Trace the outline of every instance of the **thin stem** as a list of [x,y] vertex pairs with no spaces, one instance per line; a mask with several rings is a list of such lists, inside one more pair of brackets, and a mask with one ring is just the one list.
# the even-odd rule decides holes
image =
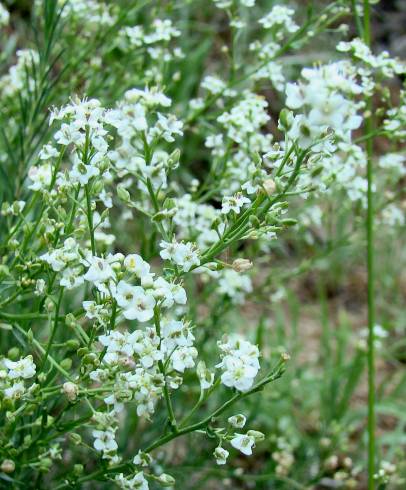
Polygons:
[[86,200],[87,208],[87,217],[89,230],[91,245],[92,255],[96,257],[96,251],[94,234],[93,219],[93,215],[91,206],[91,202],[89,188],[88,184],[86,184],[85,187]]
[[165,435],[147,447],[143,452],[150,452],[175,438],[198,430],[207,427],[212,421],[214,419],[220,415],[230,407],[237,401],[251,394],[261,390],[265,385],[281,377],[285,368],[285,362],[283,358],[270,375],[268,375],[247,392],[238,392],[232,397],[206,417],[201,421],[178,430],[177,432]]
[[54,320],[52,329],[50,337],[47,346],[44,356],[42,364],[41,371],[43,370],[46,364],[49,354],[51,348],[55,337],[59,321],[59,313],[62,301],[64,290],[62,286],[59,293],[59,295],[55,312]]
[[[177,425],[176,418],[174,412],[170,395],[166,375],[165,368],[163,363],[161,359],[158,364],[160,371],[164,377],[164,395],[165,401],[167,408],[169,421],[171,428],[174,433],[177,433]],[[157,333],[160,338],[161,336],[159,308],[156,306],[154,310],[154,322]]]
[[[368,283],[367,288],[368,310],[368,401],[368,490],[374,490],[375,486],[374,476],[375,474],[375,451],[376,447],[375,440],[375,366],[374,331],[375,318],[374,277],[374,217],[373,186],[373,167],[372,163],[373,149],[373,137],[366,139],[367,167],[367,212],[366,221],[367,243],[367,263]],[[364,0],[364,17],[363,40],[367,46],[371,46],[370,11],[370,5],[369,0]],[[365,123],[365,134],[372,134],[374,129],[372,96],[367,99],[367,106],[366,107],[367,115]]]

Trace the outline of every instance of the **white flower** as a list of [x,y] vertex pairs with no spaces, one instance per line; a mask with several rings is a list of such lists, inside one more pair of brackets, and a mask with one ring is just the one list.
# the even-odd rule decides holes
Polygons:
[[142,278],[150,273],[150,266],[147,262],[142,259],[142,257],[136,254],[127,255],[124,261],[124,265],[128,271],[135,273],[139,278]]
[[151,107],[160,106],[167,107],[171,106],[172,100],[166,96],[156,87],[145,87],[144,91],[135,88],[127,91],[124,95],[125,99],[132,103],[141,100],[146,106]]
[[95,439],[93,445],[96,450],[102,452],[112,452],[116,451],[118,447],[117,443],[115,439],[115,432],[111,428],[104,431],[100,430],[92,430],[92,434]]
[[201,84],[201,87],[205,89],[212,94],[220,94],[225,90],[227,86],[225,82],[218,78],[213,76],[206,76],[203,80]]
[[117,286],[117,290],[115,294],[115,298],[119,306],[123,307],[123,313],[126,318],[131,320],[136,319],[141,322],[149,321],[154,316],[155,299],[151,292],[145,290],[139,286],[132,286],[124,281],[120,281]]
[[178,284],[174,283],[170,283],[163,278],[161,276],[153,282],[153,294],[155,298],[163,300],[161,305],[167,308],[173,307],[174,303],[181,305],[185,305],[187,301],[186,290]]
[[236,304],[243,304],[246,294],[252,292],[253,288],[251,280],[249,276],[244,274],[239,273],[232,269],[223,269],[220,274],[217,291],[221,294],[224,294],[231,298],[232,302]]
[[65,287],[68,289],[73,289],[77,287],[82,284],[83,284],[84,280],[84,278],[81,274],[82,272],[80,268],[68,268],[63,271],[61,280],[60,281],[60,285]]
[[228,422],[231,426],[235,428],[239,428],[239,429],[244,427],[246,422],[246,417],[242,414],[238,414],[228,418]]
[[122,474],[123,473],[116,475],[114,482],[122,489],[127,490],[148,490],[149,488],[148,482],[145,478],[142,471],[135,474],[132,478],[126,477]]
[[30,355],[26,356],[28,357],[22,358],[18,361],[14,361],[7,359],[4,360],[4,364],[8,370],[8,378],[13,379],[22,378],[27,379],[35,376],[36,371],[36,367],[33,361],[33,357]]
[[197,356],[197,350],[193,347],[181,347],[176,349],[173,353],[171,357],[171,363],[174,369],[179,372],[183,373],[185,369],[194,367],[195,363],[194,360]]
[[196,372],[200,382],[201,390],[206,390],[208,389],[213,385],[214,381],[214,373],[210,372],[206,367],[204,361],[200,361],[197,366]]
[[250,365],[243,360],[232,356],[228,356],[223,359],[223,365],[225,372],[221,376],[221,380],[224,385],[228,387],[233,387],[242,392],[248,391],[252,386],[256,375],[258,371],[256,368]]
[[161,258],[164,259],[173,261],[176,264],[182,267],[185,272],[188,272],[194,266],[200,265],[200,261],[197,250],[191,242],[182,243],[174,242],[170,243],[170,242],[161,241],[160,245],[162,249],[160,253]]
[[21,398],[24,395],[25,391],[24,383],[20,381],[15,383],[10,387],[4,389],[4,393],[5,397],[14,400]]
[[108,259],[104,259],[96,256],[93,256],[87,259],[89,266],[88,270],[84,276],[84,279],[95,284],[105,282],[114,277],[114,272],[112,268]]
[[213,454],[216,461],[217,465],[225,465],[228,457],[229,455],[229,451],[228,451],[223,448],[219,446],[215,449]]
[[168,117],[158,112],[158,120],[155,126],[151,131],[151,136],[162,136],[167,142],[171,142],[175,141],[173,135],[177,135],[182,136],[183,134],[182,130],[183,126],[182,122],[177,120],[175,116],[171,115]]
[[40,166],[31,166],[28,172],[28,176],[32,183],[27,187],[30,189],[36,191],[43,190],[47,190],[51,184],[52,178],[52,168],[49,163],[45,163]]
[[267,16],[264,17],[259,20],[259,23],[262,24],[265,29],[271,29],[274,27],[282,28],[288,32],[293,33],[299,29],[298,25],[291,19],[294,14],[294,10],[285,6],[281,5],[275,5],[272,9]]
[[100,171],[96,165],[85,165],[79,161],[77,164],[76,162],[68,174],[72,182],[79,183],[82,185],[86,185],[90,180],[92,178],[99,175]]
[[42,160],[47,160],[58,156],[59,154],[58,150],[50,144],[45,144],[47,145],[44,145],[39,153],[39,158]]
[[233,196],[223,198],[222,205],[221,213],[227,214],[233,211],[237,214],[239,214],[243,205],[251,202],[250,199],[244,196],[240,193],[238,193]]
[[252,386],[260,367],[258,359],[259,355],[259,350],[256,346],[236,335],[230,338],[224,337],[222,342],[218,342],[219,347],[222,352],[222,361],[215,367],[224,369],[221,378],[223,384],[229,387],[233,387],[242,392],[248,391]]
[[230,443],[234,448],[238,450],[242,453],[246,455],[252,455],[252,448],[255,447],[255,439],[254,437],[243,434],[235,433],[233,439],[231,439]]

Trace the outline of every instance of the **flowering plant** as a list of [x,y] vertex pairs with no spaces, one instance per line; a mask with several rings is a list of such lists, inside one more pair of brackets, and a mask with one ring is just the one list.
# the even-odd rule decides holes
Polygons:
[[[282,2],[267,8],[254,0],[213,0],[202,13],[203,2],[40,0],[33,3],[29,21],[35,28],[35,36],[22,36],[23,19],[0,3],[0,36],[8,40],[0,82],[1,110],[1,288],[0,292],[1,482],[18,489],[25,480],[33,488],[117,488],[134,489],[193,486],[200,469],[190,470],[192,481],[179,483],[176,467],[188,461],[187,448],[171,462],[171,449],[203,444],[209,467],[230,465],[266,445],[272,453],[274,479],[290,489],[297,436],[278,437],[280,429],[255,412],[265,413],[273,392],[278,399],[287,365],[289,340],[266,340],[268,300],[278,306],[286,296],[285,281],[309,269],[308,259],[286,275],[270,269],[266,258],[292,243],[299,247],[314,245],[323,229],[321,205],[340,202],[356,221],[371,207],[371,192],[376,194],[376,215],[394,228],[404,225],[404,216],[388,187],[395,190],[404,177],[405,104],[403,91],[398,105],[393,106],[387,86],[405,75],[405,64],[385,52],[374,54],[362,29],[357,36],[348,37],[348,25],[368,15],[357,2],[333,1],[319,11],[295,9]],[[329,32],[337,40],[334,60],[315,64],[289,59],[310,49]],[[378,136],[391,141],[391,150],[379,156],[377,170],[382,176],[375,186],[365,176],[365,167],[372,157],[370,142]],[[354,387],[347,383],[328,427],[341,420]],[[365,351],[358,346],[349,367],[358,368]],[[376,472],[374,459],[372,478],[386,479],[392,468]],[[360,474],[349,463],[348,482]],[[258,304],[253,320],[245,308]],[[380,119],[372,119],[372,98]],[[368,347],[370,356],[375,345],[370,334]],[[357,226],[347,236],[359,239]],[[244,471],[231,475],[244,482]],[[313,481],[312,471],[302,481]],[[212,31],[222,25],[219,37]]]

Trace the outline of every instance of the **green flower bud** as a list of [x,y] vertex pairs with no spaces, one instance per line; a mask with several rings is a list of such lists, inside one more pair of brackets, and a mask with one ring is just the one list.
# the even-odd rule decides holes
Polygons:
[[80,346],[80,342],[76,339],[71,339],[67,341],[66,344],[67,349],[76,351]]
[[261,432],[254,430],[249,430],[247,433],[247,435],[254,438],[256,442],[259,442],[264,440],[265,439],[265,435]]
[[70,440],[74,445],[78,445],[82,443],[82,438],[79,434],[75,433],[69,433],[68,437]]
[[284,108],[280,113],[279,117],[279,121],[278,128],[283,131],[288,131],[291,127],[294,119],[293,114],[289,109]]
[[120,183],[117,187],[117,194],[120,200],[127,203],[130,202],[131,198],[130,194],[126,188],[121,184]]
[[284,226],[291,227],[289,226],[294,226],[299,222],[296,219],[288,218],[280,221],[280,223]]
[[157,481],[164,487],[169,487],[174,485],[175,484],[175,480],[171,475],[164,473],[157,477]]
[[81,476],[83,474],[84,470],[84,466],[81,464],[75,464],[73,468],[73,474],[76,476]]
[[69,358],[64,358],[60,363],[61,367],[66,370],[69,370],[72,366],[72,360]]
[[20,350],[18,347],[14,347],[10,349],[9,349],[7,353],[7,358],[13,361],[15,361],[21,357],[20,354]]

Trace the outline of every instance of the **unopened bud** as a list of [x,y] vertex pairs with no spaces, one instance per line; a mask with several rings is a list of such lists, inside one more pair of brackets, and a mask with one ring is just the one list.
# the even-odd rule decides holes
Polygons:
[[164,473],[157,477],[157,480],[162,486],[167,487],[173,486],[175,484],[175,480],[171,475]]
[[280,223],[284,226],[288,227],[290,226],[294,226],[299,222],[295,219],[291,218],[286,218],[288,219],[282,219]]
[[254,430],[249,430],[247,433],[247,435],[254,438],[256,442],[259,442],[264,440],[265,439],[265,435],[261,432]]
[[73,472],[75,476],[81,476],[83,474],[84,470],[84,466],[81,464],[75,464],[73,468]]
[[130,200],[130,194],[125,187],[121,184],[120,183],[117,187],[117,194],[119,198],[120,199],[125,202],[129,202]]
[[276,189],[276,185],[274,180],[269,178],[270,179],[266,179],[263,183],[263,188],[268,196],[273,195]]
[[286,131],[290,129],[293,123],[293,118],[294,120],[293,113],[289,110],[285,108],[280,112],[279,118],[279,122],[278,126],[282,131]]
[[237,428],[239,429],[244,427],[246,422],[246,417],[242,414],[238,414],[228,418],[228,422],[233,428]]
[[71,382],[65,382],[63,385],[63,391],[66,396],[70,402],[76,401],[79,391],[78,387],[75,383]]
[[232,268],[237,272],[244,272],[249,270],[253,267],[253,263],[250,260],[242,258],[241,258],[234,260],[232,264]]
[[64,358],[60,363],[61,367],[66,370],[69,370],[72,366],[72,359],[68,358]]
[[283,352],[281,355],[282,360],[286,362],[290,360],[291,358],[290,354],[286,352]]
[[14,472],[15,468],[15,462],[9,459],[4,459],[0,467],[0,470],[5,473],[9,473],[7,474]]

